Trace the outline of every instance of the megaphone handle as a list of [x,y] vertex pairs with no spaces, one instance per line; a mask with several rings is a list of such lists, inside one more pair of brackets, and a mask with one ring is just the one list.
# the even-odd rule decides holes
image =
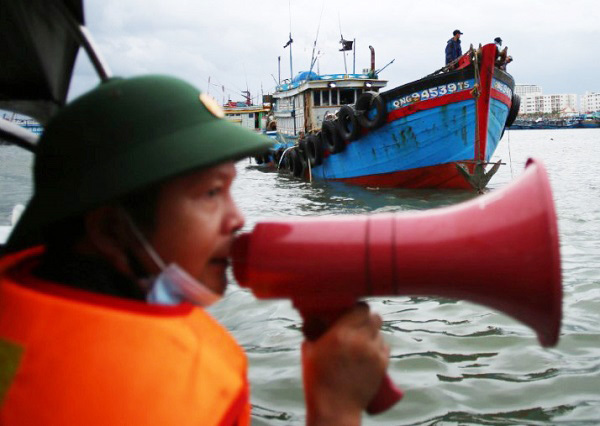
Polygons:
[[366,410],[368,414],[378,414],[386,411],[398,402],[403,397],[403,393],[392,381],[387,372],[376,394],[370,402]]
[[[308,312],[302,309],[299,309],[304,321],[303,324],[303,333],[308,340],[317,340],[329,327],[345,310],[331,310],[326,313],[322,311],[317,315],[313,312]],[[367,413],[372,415],[381,413],[387,410],[397,403],[403,396],[403,392],[395,386],[388,374],[386,373],[378,390],[366,409]]]

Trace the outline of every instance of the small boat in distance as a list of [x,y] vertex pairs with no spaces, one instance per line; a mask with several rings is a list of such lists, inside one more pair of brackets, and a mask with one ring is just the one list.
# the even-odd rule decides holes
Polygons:
[[518,118],[510,127],[511,130],[523,130],[546,129],[571,129],[580,127],[581,120],[570,118],[548,118],[526,119]]
[[506,49],[499,51],[494,43],[470,50],[452,63],[419,80],[382,92],[387,82],[379,79],[374,66],[374,51],[371,47],[371,69],[362,74],[318,75],[313,72],[302,72],[292,80],[278,86],[273,96],[273,112],[277,125],[278,141],[268,158],[259,158],[260,162],[275,164],[279,169],[303,178],[331,180],[372,187],[483,189],[501,163],[495,163],[488,172],[486,168],[504,131],[516,118],[520,103],[518,95],[514,94],[514,79],[506,71],[506,64],[511,61]]
[[262,105],[254,105],[249,91],[243,91],[245,100],[243,102],[228,100],[222,107],[226,119],[231,122],[239,125],[245,128],[259,132],[265,132],[269,130],[273,130],[275,124],[272,120],[270,113],[271,109],[271,96],[263,96]]

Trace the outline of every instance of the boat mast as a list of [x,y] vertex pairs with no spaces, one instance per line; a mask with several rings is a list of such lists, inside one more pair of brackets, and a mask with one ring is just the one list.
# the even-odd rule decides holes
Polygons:
[[[290,21],[289,28],[290,26],[289,38],[288,42],[284,45],[284,49],[289,46],[290,50],[290,86],[293,81],[293,73],[292,50],[292,44],[293,42],[291,30],[291,0],[289,0],[289,11]],[[295,100],[295,96],[292,96],[292,112],[293,130],[295,136],[296,134],[296,127]]]
[[289,36],[289,40],[287,44],[283,47],[289,46],[290,62],[290,83],[293,78],[293,69],[292,50],[292,46],[293,40],[290,32]]
[[316,36],[313,45],[312,53],[311,57],[311,61],[309,70],[308,79],[310,79],[310,74],[318,57],[318,53],[317,52],[317,57],[315,57],[316,44],[317,44],[320,28],[322,18],[325,2],[323,2],[321,13],[318,25]]
[[289,45],[290,61],[290,82],[291,84],[294,75],[293,74],[292,50],[292,44],[293,42],[291,28],[291,0],[289,0],[289,17],[290,21],[289,26],[290,30],[289,35],[289,39],[285,45],[284,44],[284,48],[287,48]]
[[354,37],[353,42],[353,74],[357,73],[356,72],[355,66],[356,64],[356,40]]
[[341,39],[340,40],[341,47],[340,51],[342,52],[344,59],[345,74],[347,75],[348,74],[347,67],[346,54],[346,50],[350,50],[351,49],[347,49],[348,43],[352,43],[345,40],[344,40],[341,27],[341,20],[339,12],[338,13],[338,19]]

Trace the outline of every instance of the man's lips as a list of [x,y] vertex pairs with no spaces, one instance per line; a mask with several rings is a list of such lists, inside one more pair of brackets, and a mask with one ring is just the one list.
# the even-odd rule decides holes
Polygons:
[[228,257],[218,257],[216,258],[212,258],[210,261],[210,263],[216,265],[228,267],[230,263],[230,261]]

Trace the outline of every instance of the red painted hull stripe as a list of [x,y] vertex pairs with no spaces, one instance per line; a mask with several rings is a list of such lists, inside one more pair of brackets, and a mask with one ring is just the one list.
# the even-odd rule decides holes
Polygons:
[[[454,162],[444,164],[382,174],[361,176],[350,178],[330,179],[333,180],[362,186],[373,187],[384,187],[411,188],[415,189],[422,188],[468,189],[473,189],[470,185],[458,171]],[[473,167],[468,166],[470,170]]]
[[510,98],[501,92],[494,89],[492,89],[491,93],[491,97],[502,102],[503,103],[510,109],[511,106],[511,102]]

